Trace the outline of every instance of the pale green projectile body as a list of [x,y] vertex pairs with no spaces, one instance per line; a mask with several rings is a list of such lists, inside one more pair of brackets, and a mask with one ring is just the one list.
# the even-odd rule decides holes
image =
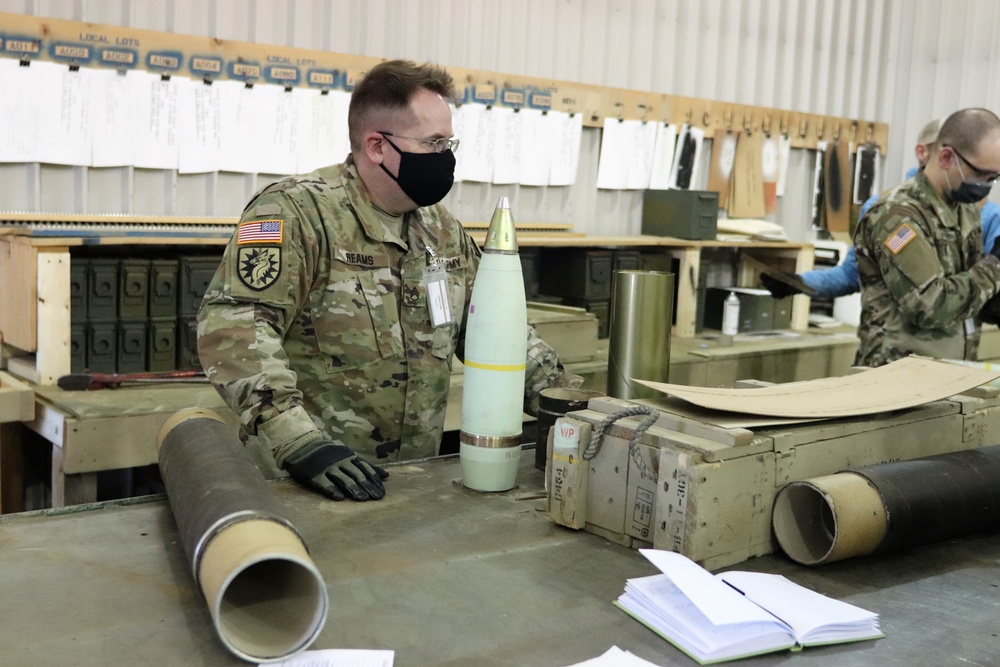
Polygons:
[[527,319],[524,286],[513,223],[506,197],[501,197],[492,219],[473,288],[466,330],[460,455],[465,485],[476,490],[498,491],[514,487],[520,454],[527,340]]

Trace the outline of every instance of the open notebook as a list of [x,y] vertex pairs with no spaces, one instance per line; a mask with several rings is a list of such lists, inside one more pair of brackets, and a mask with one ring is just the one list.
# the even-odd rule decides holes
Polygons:
[[779,575],[730,571],[713,575],[681,554],[644,548],[640,552],[664,574],[628,579],[624,593],[614,603],[702,665],[776,651],[826,644],[858,641],[883,637],[876,614],[828,597],[800,586]]

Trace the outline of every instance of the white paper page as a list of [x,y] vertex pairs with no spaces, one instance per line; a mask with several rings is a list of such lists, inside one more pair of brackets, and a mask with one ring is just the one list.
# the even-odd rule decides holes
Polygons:
[[571,185],[576,182],[582,138],[582,115],[556,111],[550,111],[547,115],[553,131],[551,170],[549,180],[549,186],[562,186]]
[[778,143],[776,139],[772,137],[766,137],[762,143],[762,175],[764,182],[776,182],[778,175]]
[[522,141],[522,124],[520,112],[516,112],[511,108],[494,108],[490,112],[495,118],[496,124],[492,183],[497,184],[514,184],[519,182],[520,178],[521,151]]
[[137,167],[155,169],[176,169],[178,165],[179,151],[177,112],[178,89],[181,85],[190,84],[190,80],[182,77],[173,77],[165,81],[158,75],[146,73],[146,77],[139,77],[135,91],[138,95],[135,110],[135,128],[133,165]]
[[305,651],[290,659],[279,663],[277,667],[392,667],[394,660],[394,650],[333,649]]
[[123,167],[133,165],[136,127],[134,122],[139,95],[149,90],[145,87],[147,72],[131,71],[123,73],[101,70],[91,84],[91,112],[90,116],[92,137],[92,167]]
[[244,139],[250,144],[247,151],[248,165],[251,171],[257,173],[281,173],[276,171],[279,151],[277,119],[277,111],[280,95],[284,93],[281,87],[268,84],[257,84],[246,91],[248,95],[241,101],[244,105],[249,104],[249,111],[254,117],[252,121],[255,132]]
[[257,122],[258,136],[254,144],[254,158],[257,173],[280,174],[290,175],[296,173],[298,158],[296,153],[298,140],[299,113],[298,98],[290,91],[285,91],[283,87],[275,85],[258,85],[253,88],[254,106],[258,114]]
[[36,162],[38,158],[38,115],[36,107],[41,97],[42,77],[35,77],[33,70],[51,63],[35,62],[29,67],[21,67],[16,59],[0,58],[0,140],[0,162]]
[[578,663],[568,666],[569,667],[656,667],[656,665],[629,652],[614,646],[600,656]]
[[720,581],[710,573],[686,557],[678,553],[653,549],[640,549],[640,553],[662,572],[670,576],[679,589],[690,599],[698,601],[698,607],[714,625],[755,622],[770,622],[774,620],[772,616]]
[[[39,109],[38,162],[78,166],[90,166],[92,161],[92,130],[90,120],[90,90],[95,71],[85,68],[73,72],[67,66],[58,66],[52,71],[52,79],[45,82],[44,103]],[[32,68],[42,63],[33,63]]]
[[257,166],[255,158],[251,153],[252,142],[258,135],[257,122],[258,116],[253,106],[252,89],[248,89],[243,82],[232,80],[220,80],[212,84],[219,89],[220,115],[222,125],[221,140],[220,170],[242,173],[253,173]]
[[518,113],[521,117],[521,143],[520,184],[531,186],[545,186],[549,184],[549,177],[551,166],[553,135],[554,126],[550,123],[548,115],[537,109],[523,109]]
[[321,167],[342,162],[350,151],[350,147],[347,118],[350,101],[350,94],[343,91],[330,91],[324,95],[318,91],[295,88],[291,93],[298,99],[300,110],[300,139],[298,143],[298,163],[296,171],[300,173],[307,173]]
[[279,170],[271,173],[291,175],[297,173],[299,147],[301,140],[301,117],[299,100],[293,90],[281,91],[277,108],[276,139],[276,166]]
[[[823,595],[794,583],[783,576],[764,573],[735,571],[722,573],[716,576],[737,588],[748,598],[792,627],[799,642],[820,641],[832,641],[854,637],[881,636],[878,626],[878,614]],[[831,626],[828,632],[815,632],[823,626]]]
[[182,87],[178,95],[179,152],[178,169],[179,173],[205,173],[219,170],[221,161],[221,108],[218,89],[215,84],[208,85],[200,81],[192,81],[190,85]]
[[457,111],[458,123],[453,122],[453,129],[457,138],[461,141],[460,150],[457,154],[456,175],[458,180],[492,183],[494,163],[495,138],[497,126],[496,117],[492,110],[478,104],[464,104]]
[[813,190],[811,198],[811,220],[813,229],[820,229],[819,222],[821,218],[818,195],[822,190],[823,185],[821,182],[823,164],[827,142],[823,141],[818,141],[815,153],[815,158],[813,180]]
[[653,122],[635,121],[625,121],[633,124],[632,129],[631,155],[626,186],[630,189],[648,189],[651,181],[653,165],[653,156],[655,148],[658,124]]
[[624,121],[613,118],[605,118],[602,133],[597,181],[597,189],[624,189],[627,184],[629,162],[631,157],[629,153],[630,143],[630,126],[626,126]]
[[778,197],[784,197],[790,155],[791,141],[788,136],[782,135],[778,141],[778,177],[776,191]]
[[649,189],[663,190],[669,188],[671,172],[672,168],[677,136],[677,126],[658,122],[656,133]]

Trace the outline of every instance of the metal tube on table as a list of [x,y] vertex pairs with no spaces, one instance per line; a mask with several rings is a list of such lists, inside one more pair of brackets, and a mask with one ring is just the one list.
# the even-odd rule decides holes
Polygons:
[[634,378],[666,383],[669,378],[669,366],[674,274],[665,272],[628,270],[616,272],[610,318],[609,349],[607,391],[608,395],[624,399],[658,397],[660,392],[631,381]]
[[207,602],[217,634],[228,649],[241,658],[256,662],[279,662],[306,648],[324,627],[329,605],[326,585],[307,552],[303,541],[267,488],[263,478],[230,428],[212,411],[194,408],[177,412],[162,427],[158,437],[159,463],[170,504],[195,577]]
[[955,452],[907,461],[886,463],[792,483],[784,487],[776,497],[772,521],[776,540],[790,558],[805,565],[816,565],[851,557],[896,550],[971,533],[1000,527],[1000,445]]
[[477,272],[469,305],[465,341],[460,458],[463,486],[480,491],[504,491],[514,487],[520,459],[525,372],[527,349],[527,312],[522,270],[518,253],[515,229],[507,197],[502,195],[493,214]]

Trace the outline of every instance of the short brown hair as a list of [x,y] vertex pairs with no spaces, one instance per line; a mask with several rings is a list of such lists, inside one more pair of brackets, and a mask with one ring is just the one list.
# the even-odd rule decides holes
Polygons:
[[941,119],[934,119],[922,128],[917,138],[917,144],[924,145],[931,145],[936,143],[938,138],[942,123]]
[[938,146],[948,145],[965,155],[977,155],[980,141],[992,132],[1000,130],[1000,119],[991,111],[981,108],[970,108],[956,111],[945,120],[940,129],[937,140]]
[[385,122],[387,115],[407,110],[412,96],[422,88],[438,93],[446,99],[455,99],[454,83],[450,74],[442,68],[426,63],[421,65],[405,60],[393,60],[380,63],[368,71],[352,92],[348,116],[349,136],[352,150],[359,150],[364,134],[374,126]]

